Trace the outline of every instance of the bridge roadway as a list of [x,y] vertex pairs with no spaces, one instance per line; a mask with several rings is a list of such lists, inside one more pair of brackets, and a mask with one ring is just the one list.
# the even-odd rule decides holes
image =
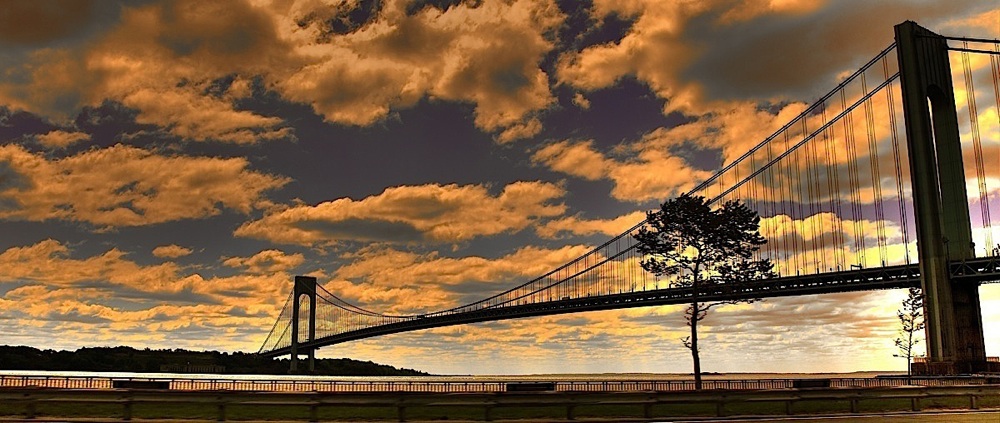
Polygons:
[[[417,330],[479,322],[592,311],[690,303],[694,295],[693,288],[673,288],[630,292],[608,295],[589,296],[533,303],[490,307],[471,311],[452,313],[433,313],[397,322],[337,334],[299,343],[298,349],[300,353],[326,346],[367,338]],[[731,283],[702,288],[697,296],[701,301],[714,301],[780,297],[916,287],[920,284],[919,266],[914,264],[782,277],[749,283]],[[950,264],[950,271],[956,283],[1000,283],[1000,257],[994,256]],[[291,354],[291,347],[259,352],[262,356],[273,357]]]

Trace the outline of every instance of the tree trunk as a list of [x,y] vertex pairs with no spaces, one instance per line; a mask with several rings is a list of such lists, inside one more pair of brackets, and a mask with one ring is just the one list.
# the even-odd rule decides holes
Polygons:
[[908,338],[907,361],[907,373],[908,379],[912,378],[912,364],[911,366],[912,360],[912,349],[914,344],[913,339],[913,331],[908,331]]
[[701,390],[702,388],[701,370],[698,343],[698,334],[697,329],[699,310],[699,304],[696,300],[692,305],[694,312],[690,322],[691,330],[691,348],[694,370],[695,386],[696,390]]

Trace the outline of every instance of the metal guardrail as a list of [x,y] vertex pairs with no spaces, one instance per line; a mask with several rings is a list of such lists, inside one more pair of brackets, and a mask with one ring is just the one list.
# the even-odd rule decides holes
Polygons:
[[319,421],[319,409],[334,407],[349,408],[377,408],[394,412],[393,420],[406,421],[408,409],[418,408],[479,410],[484,421],[493,420],[493,409],[542,407],[565,409],[565,420],[576,419],[578,407],[633,406],[643,419],[662,418],[663,410],[654,411],[653,407],[686,404],[714,405],[714,416],[724,417],[735,407],[750,403],[775,403],[784,405],[784,415],[802,413],[799,404],[806,402],[826,402],[840,413],[858,413],[861,403],[890,400],[909,400],[910,410],[919,411],[924,407],[923,400],[938,398],[964,398],[969,409],[978,409],[982,399],[1000,400],[1000,385],[981,386],[960,386],[833,389],[795,389],[748,391],[723,390],[690,392],[624,392],[472,393],[450,394],[402,392],[393,393],[245,392],[221,391],[178,391],[9,388],[0,390],[0,404],[23,407],[25,417],[31,419],[44,412],[47,406],[62,404],[121,406],[119,420],[132,420],[134,405],[157,405],[173,407],[201,406],[215,410],[217,421],[227,421],[227,413],[237,407],[260,406],[309,408],[309,421]]
[[[388,380],[366,381],[276,379],[272,380],[255,380],[216,378],[192,378],[76,376],[0,375],[0,390],[11,388],[106,389],[120,387],[143,387],[143,382],[151,387],[153,383],[178,391],[306,392],[336,392],[353,393],[376,392],[474,393],[481,392],[506,392],[509,383],[520,382],[507,378],[492,381],[474,380],[436,380],[432,379],[396,381]],[[829,382],[827,386],[835,388],[875,388],[909,386],[959,386],[1000,384],[1000,376],[965,376],[961,377],[911,377],[842,378],[807,379],[795,378],[765,379],[709,380],[703,381],[703,388],[709,390],[760,390],[793,388],[803,380],[825,380]],[[618,380],[608,381],[540,380],[534,379],[530,382],[544,382],[553,384],[556,392],[571,392],[692,391],[696,389],[692,380]]]

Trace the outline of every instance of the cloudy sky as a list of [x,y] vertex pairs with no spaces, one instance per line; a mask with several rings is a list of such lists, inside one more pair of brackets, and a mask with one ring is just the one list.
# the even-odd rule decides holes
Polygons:
[[[315,275],[330,291],[367,308],[402,313],[431,312],[495,293],[553,269],[642,220],[643,211],[693,186],[743,151],[727,147],[771,132],[891,43],[894,24],[910,19],[943,34],[1000,38],[1000,12],[995,1],[877,1],[792,0],[728,1],[593,0],[423,1],[418,0],[78,1],[4,1],[0,14],[0,342],[46,348],[121,345],[137,347],[257,351],[285,300],[295,274]],[[687,372],[691,359],[678,340],[685,332],[681,307],[658,307],[505,321],[395,335],[321,349],[320,356],[356,358],[441,373]],[[703,361],[705,371],[837,371],[903,369],[892,344],[902,290],[790,298],[718,309],[705,321]],[[983,286],[988,355],[1000,356],[1000,286]],[[996,136],[984,138],[988,148],[1000,148]]]

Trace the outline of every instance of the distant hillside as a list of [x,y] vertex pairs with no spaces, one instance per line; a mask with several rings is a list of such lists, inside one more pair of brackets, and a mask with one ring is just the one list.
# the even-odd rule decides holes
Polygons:
[[[280,375],[288,373],[289,363],[287,359],[281,360],[261,357],[252,353],[235,352],[231,353],[211,351],[191,351],[179,349],[167,350],[139,350],[129,347],[105,347],[81,348],[75,351],[42,350],[25,346],[0,346],[0,370],[92,371],[201,373],[246,374],[271,374]],[[408,369],[400,369],[367,361],[360,361],[348,359],[316,359],[316,374],[338,376],[420,376],[428,373]],[[306,367],[303,361],[300,368]]]

